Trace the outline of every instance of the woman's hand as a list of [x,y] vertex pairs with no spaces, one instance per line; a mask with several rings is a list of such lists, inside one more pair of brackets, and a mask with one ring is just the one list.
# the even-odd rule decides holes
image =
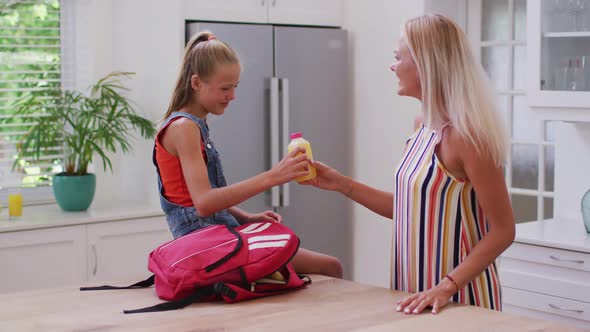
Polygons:
[[307,157],[305,148],[301,147],[297,147],[290,152],[277,164],[269,171],[274,185],[280,185],[291,181],[297,178],[308,175],[309,169],[309,161]]
[[443,280],[436,286],[428,290],[411,295],[397,302],[397,311],[401,312],[402,311],[407,314],[418,314],[428,307],[432,307],[432,313],[437,314],[442,308],[448,304],[451,296],[457,292],[455,285],[444,277]]
[[278,214],[273,211],[268,210],[263,212],[248,215],[246,221],[249,222],[253,222],[270,221],[280,223],[282,222],[282,217]]
[[330,167],[325,164],[318,161],[311,161],[310,164],[316,168],[317,176],[313,179],[300,183],[306,185],[312,185],[322,189],[334,191],[338,191],[346,195],[349,193],[352,188],[352,180],[346,177],[334,169]]

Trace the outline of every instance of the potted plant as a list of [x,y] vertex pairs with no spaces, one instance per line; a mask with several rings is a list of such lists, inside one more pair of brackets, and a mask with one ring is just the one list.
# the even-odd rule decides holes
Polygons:
[[[25,116],[42,113],[43,115],[36,123],[32,125],[17,148],[19,158],[28,157],[39,161],[41,154],[63,144],[65,153],[63,172],[53,176],[53,191],[58,205],[65,211],[83,211],[89,207],[94,196],[96,181],[95,175],[88,172],[88,167],[96,154],[101,158],[104,170],[113,169],[109,154],[119,151],[128,152],[131,147],[129,139],[132,130],[138,130],[143,138],[153,137],[156,132],[155,125],[149,120],[138,115],[128,99],[122,93],[128,90],[122,83],[134,73],[124,72],[113,72],[97,81],[91,88],[89,95],[76,91],[57,88],[50,91],[49,98],[33,94],[24,95],[17,100],[15,115]],[[18,167],[18,158],[14,165]]]

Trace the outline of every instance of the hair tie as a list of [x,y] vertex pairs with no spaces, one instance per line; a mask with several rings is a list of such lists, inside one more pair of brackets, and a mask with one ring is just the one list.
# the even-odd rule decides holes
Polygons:
[[216,39],[218,39],[213,35],[212,35],[208,37],[208,41],[210,41]]

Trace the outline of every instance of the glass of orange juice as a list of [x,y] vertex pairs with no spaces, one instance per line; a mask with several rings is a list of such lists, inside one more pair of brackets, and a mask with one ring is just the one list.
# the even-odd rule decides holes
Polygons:
[[22,216],[22,194],[20,193],[16,193],[14,194],[9,194],[8,197],[8,205],[9,217],[15,217]]

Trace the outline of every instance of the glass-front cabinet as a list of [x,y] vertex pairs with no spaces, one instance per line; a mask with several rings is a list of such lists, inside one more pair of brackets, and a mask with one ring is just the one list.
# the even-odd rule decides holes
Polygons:
[[[560,112],[564,115],[563,120],[590,121],[590,0],[528,0],[527,19],[528,49],[531,53],[528,58],[528,77],[527,90],[529,105],[535,108],[549,108],[550,118],[559,119]],[[576,110],[563,110],[563,108],[575,108]]]

